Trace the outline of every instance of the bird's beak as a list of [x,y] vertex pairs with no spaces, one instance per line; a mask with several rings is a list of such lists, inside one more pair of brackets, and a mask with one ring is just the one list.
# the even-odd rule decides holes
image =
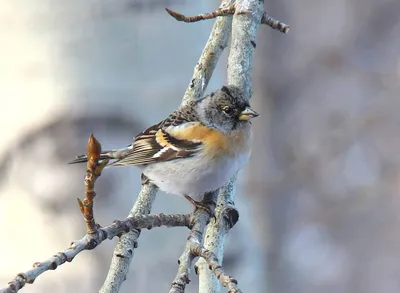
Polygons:
[[240,113],[239,120],[243,121],[247,121],[260,115],[251,108],[250,107],[246,107],[245,110],[244,110]]

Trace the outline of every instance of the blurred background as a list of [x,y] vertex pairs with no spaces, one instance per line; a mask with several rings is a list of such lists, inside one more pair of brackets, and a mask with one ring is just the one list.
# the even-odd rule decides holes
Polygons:
[[[345,0],[329,1],[307,0],[265,0],[265,7],[269,14],[291,25],[290,34],[283,35],[266,27],[260,27],[254,63],[253,107],[262,114],[253,124],[256,132],[251,163],[241,172],[236,203],[240,214],[240,221],[231,232],[226,247],[224,263],[228,272],[237,278],[244,292],[299,293],[333,292],[338,293],[400,293],[400,237],[397,228],[400,224],[400,134],[400,96],[400,2],[396,0]],[[89,134],[93,132],[106,149],[130,144],[132,138],[145,127],[162,119],[178,106],[212,27],[213,20],[189,24],[176,22],[164,11],[165,6],[190,16],[213,10],[220,4],[215,0],[190,1],[186,0],[69,0],[0,0],[0,96],[1,102],[0,129],[2,136],[0,143],[0,283],[2,287],[18,273],[62,250],[85,233],[85,226],[76,203],[76,197],[83,197],[85,166],[79,165],[69,166],[66,162],[84,151]],[[127,280],[120,292],[167,292],[177,270],[177,260],[183,249],[188,231],[182,228],[162,228],[142,232]],[[89,252],[82,253],[73,262],[40,276],[36,282],[23,290],[29,292],[97,292],[106,276],[116,241],[114,239]],[[95,209],[96,220],[103,225],[126,217],[140,189],[140,174],[136,168],[116,168],[105,171],[98,181]],[[189,212],[193,208],[183,198],[159,193],[152,212]],[[220,62],[207,91],[212,91],[225,82],[226,52]],[[193,272],[186,292],[197,292],[197,279]]]

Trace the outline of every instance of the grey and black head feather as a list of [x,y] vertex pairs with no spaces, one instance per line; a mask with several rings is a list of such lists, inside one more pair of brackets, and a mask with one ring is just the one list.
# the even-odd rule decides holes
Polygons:
[[237,87],[232,85],[224,86],[203,98],[197,103],[195,108],[202,122],[209,126],[220,130],[224,132],[228,132],[234,130],[241,125],[248,123],[248,121],[243,121],[239,120],[242,111],[249,107],[249,103],[241,90]]

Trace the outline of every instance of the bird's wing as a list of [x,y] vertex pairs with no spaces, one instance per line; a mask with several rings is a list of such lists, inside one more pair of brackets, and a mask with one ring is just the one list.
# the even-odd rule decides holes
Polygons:
[[[168,161],[180,158],[190,157],[194,155],[202,149],[203,143],[199,140],[194,138],[190,138],[190,135],[179,135],[188,131],[190,132],[193,127],[199,123],[194,121],[196,117],[185,115],[179,112],[174,112],[165,120],[157,124],[152,126],[136,136],[129,152],[122,158],[109,165],[113,166],[142,165],[164,161]],[[179,139],[176,137],[185,137],[185,139]]]

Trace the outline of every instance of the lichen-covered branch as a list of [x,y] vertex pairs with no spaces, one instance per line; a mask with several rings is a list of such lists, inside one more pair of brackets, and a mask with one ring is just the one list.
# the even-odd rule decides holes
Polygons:
[[150,215],[145,215],[130,217],[122,221],[116,221],[111,225],[104,227],[95,229],[95,232],[90,234],[85,235],[82,239],[72,242],[71,246],[65,250],[54,255],[48,259],[42,262],[37,262],[33,264],[33,268],[17,275],[8,285],[6,288],[0,289],[0,293],[15,293],[27,284],[33,283],[37,277],[47,271],[55,269],[66,262],[71,262],[80,252],[87,250],[91,250],[101,244],[104,240],[108,239],[110,240],[123,233],[137,229],[150,229],[154,227],[159,227],[163,226],[170,227],[189,227],[191,222],[191,215],[180,214],[174,215],[167,215],[160,213],[162,214]]
[[[195,257],[200,255],[195,253],[197,251],[194,247],[202,248],[201,244],[203,239],[203,234],[204,230],[210,219],[210,214],[204,209],[197,209],[193,214],[192,222],[192,226],[184,251],[180,257],[178,261],[178,272],[173,282],[169,293],[184,293],[186,285],[190,282],[189,276],[192,263]],[[203,202],[209,206],[209,209],[213,211],[215,208],[215,204],[217,197],[217,192],[213,192],[205,195]]]
[[[235,209],[229,209],[224,206],[222,210],[220,207],[214,219],[214,223],[210,224],[210,215],[206,210],[202,209],[197,210],[193,215],[192,222],[192,228],[187,241],[184,251],[178,261],[178,272],[173,282],[169,293],[183,293],[187,284],[190,282],[189,276],[192,263],[195,257],[199,257],[210,270],[210,273],[213,274],[215,280],[219,281],[218,286],[214,285],[214,287],[202,291],[202,287],[199,292],[214,292],[215,288],[219,288],[219,283],[228,288],[230,293],[241,293],[241,292],[237,285],[237,281],[233,278],[225,273],[221,265],[222,255],[220,256],[221,260],[211,251],[205,248],[202,244],[204,230],[207,225],[214,225],[223,221],[223,223],[227,225],[226,230],[227,231],[238,221],[238,215]],[[218,195],[218,191],[204,195],[203,203],[205,204],[213,211],[214,211]],[[198,271],[198,267],[196,267],[196,272]],[[218,202],[222,201],[219,198]],[[223,217],[220,220],[219,216]]]
[[[195,68],[194,75],[184,97],[184,103],[201,97],[214,69],[220,55],[227,44],[232,26],[230,17],[225,17],[235,13],[233,25],[231,50],[228,62],[228,83],[236,85],[243,89],[248,99],[251,97],[251,80],[252,54],[255,47],[256,32],[260,24],[266,24],[273,28],[285,33],[289,31],[289,26],[268,16],[263,9],[263,1],[239,1],[223,1],[219,9],[213,12],[190,17],[167,9],[168,13],[179,21],[192,22],[224,16],[216,20],[212,32],[200,59]],[[221,269],[225,240],[228,232],[238,220],[238,213],[234,206],[235,185],[236,177],[235,175],[226,186],[220,190],[216,215],[216,222],[208,226],[205,239],[204,250],[208,252],[218,264],[210,265],[210,259],[204,257],[197,262],[200,281],[200,292],[208,293],[219,292],[219,283],[217,279],[222,280],[223,286],[229,286],[229,292],[240,292],[236,280],[226,276],[220,272],[216,273],[216,268]],[[186,285],[189,281],[188,277],[189,269],[195,255],[201,256],[193,252],[189,254],[188,249],[192,243],[188,241],[186,248],[180,259],[179,271],[170,292],[183,292]],[[209,267],[215,269],[210,271]],[[203,62],[208,60],[212,62]],[[201,245],[196,247],[200,249]]]
[[[221,188],[219,192],[215,214],[216,214],[216,221],[208,225],[206,230],[204,244],[205,249],[213,253],[218,261],[219,264],[222,264],[223,258],[223,254],[227,235],[230,229],[235,225],[239,218],[239,214],[235,208],[233,200],[235,193],[235,186],[236,177],[234,177],[225,187]],[[209,269],[209,263],[205,258],[200,258],[196,263],[196,270],[199,276],[199,293],[208,292],[212,293],[220,291],[220,283],[213,271]],[[232,291],[236,293],[240,291]],[[235,285],[237,288],[237,283]]]
[[193,254],[192,247],[194,245],[199,245],[202,241],[203,236],[203,232],[209,220],[210,216],[205,210],[198,209],[194,214],[193,222],[194,223],[188,238],[184,251],[180,257],[178,261],[178,272],[173,282],[169,293],[184,293],[186,285],[190,282],[189,276],[192,264],[192,262],[197,255]]
[[233,18],[232,27],[231,47],[228,59],[228,65],[227,74],[228,84],[232,84],[242,88],[247,97],[250,98],[252,93],[252,64],[254,47],[253,43],[255,43],[257,30],[261,21],[264,11],[264,5],[263,1],[253,0],[237,0],[236,5],[237,11],[250,11],[250,13],[242,14],[235,14]]
[[[134,255],[134,249],[137,248],[137,240],[140,235],[140,229],[134,229],[129,232],[121,236],[115,248],[109,271],[102,287],[99,292],[104,293],[116,293],[119,291],[120,287],[125,280],[128,273],[130,264]],[[143,215],[149,214],[156,196],[158,189],[155,185],[147,181],[144,181],[139,195],[128,217],[137,217]]]
[[[242,89],[248,99],[250,99],[252,92],[252,60],[257,30],[261,22],[264,12],[264,1],[252,0],[238,0],[235,2],[236,10],[232,23],[232,30],[230,51],[228,59],[227,74],[228,84],[235,85]],[[221,266],[226,237],[229,230],[236,222],[238,217],[238,212],[234,209],[235,187],[236,176],[234,176],[225,187],[220,190],[219,198],[217,208],[217,223],[213,225],[208,225],[206,232],[205,248],[215,254]],[[199,293],[216,293],[220,291],[219,285],[214,273],[211,272],[206,261],[200,259],[197,265],[199,274]],[[232,292],[239,292],[234,287]],[[240,11],[247,11],[250,13],[240,13]]]
[[[228,288],[228,293],[241,293],[242,291],[238,288],[238,284],[237,280],[230,276],[225,273],[221,265],[220,266],[221,261],[211,251],[204,248],[199,245],[192,245],[192,253],[201,257],[215,276],[223,286]],[[207,292],[212,292],[211,290]]]
[[[231,17],[221,17],[216,19],[207,42],[197,63],[194,69],[194,72],[191,80],[183,98],[182,105],[194,100],[200,99],[203,95],[218,61],[223,51],[227,47],[231,28]],[[220,9],[232,7],[234,0],[223,0],[220,6]]]

